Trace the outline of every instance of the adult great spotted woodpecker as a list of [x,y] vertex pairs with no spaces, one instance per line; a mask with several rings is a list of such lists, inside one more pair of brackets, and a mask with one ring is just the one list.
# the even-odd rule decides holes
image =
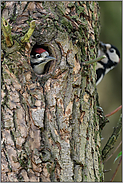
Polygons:
[[97,74],[96,85],[98,85],[100,83],[104,76],[106,74],[111,70],[119,63],[120,59],[120,53],[118,49],[114,46],[110,44],[105,44],[101,42],[99,44],[98,57],[105,55],[106,57],[100,61],[97,62],[96,69],[96,76]]
[[[119,63],[120,59],[120,53],[118,49],[114,46],[110,44],[105,44],[101,42],[99,44],[98,57],[105,55],[106,57],[100,61],[97,62],[96,69],[96,73],[97,77],[96,81],[96,85],[98,85],[103,78],[105,74],[106,74],[111,70]],[[45,50],[39,46],[38,47],[34,47],[31,52],[31,57],[30,62],[31,60],[31,65],[35,73],[39,75],[43,74],[44,72],[45,65],[50,61],[56,59],[53,57],[49,56],[49,53]]]

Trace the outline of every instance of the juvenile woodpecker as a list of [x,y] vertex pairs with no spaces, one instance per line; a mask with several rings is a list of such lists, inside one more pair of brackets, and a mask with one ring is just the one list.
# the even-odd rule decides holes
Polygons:
[[31,65],[35,73],[39,75],[43,74],[45,66],[48,62],[55,59],[54,57],[49,56],[49,53],[47,51],[40,47],[36,47],[38,48],[33,48],[30,55],[31,56],[30,63],[31,61]]
[[96,84],[97,85],[100,83],[104,76],[106,74],[111,70],[119,63],[120,59],[120,53],[118,49],[114,46],[110,44],[105,44],[101,42],[99,44],[98,57],[105,55],[106,57],[100,61],[97,62],[96,69],[96,73],[97,77]]

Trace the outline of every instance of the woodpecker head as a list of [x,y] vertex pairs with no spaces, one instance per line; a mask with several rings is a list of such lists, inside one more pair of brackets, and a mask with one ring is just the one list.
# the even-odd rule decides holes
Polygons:
[[31,65],[35,73],[40,75],[43,74],[45,65],[50,61],[56,59],[53,57],[49,56],[49,53],[45,50],[43,48],[37,47],[38,48],[33,48],[30,55],[31,55],[31,60],[30,58],[31,64]]
[[99,49],[98,54],[99,56],[106,55],[106,58],[102,61],[106,63],[109,61],[109,60],[116,64],[119,63],[120,59],[120,53],[118,49],[114,46],[110,44],[105,44],[101,42],[99,44]]
[[97,62],[96,70],[97,78],[96,84],[99,84],[102,79],[103,79],[104,75],[114,68],[119,62],[120,60],[120,53],[118,49],[114,46],[110,44],[105,44],[101,42],[99,44],[98,57],[101,57],[99,56],[105,55],[106,57],[100,61]]

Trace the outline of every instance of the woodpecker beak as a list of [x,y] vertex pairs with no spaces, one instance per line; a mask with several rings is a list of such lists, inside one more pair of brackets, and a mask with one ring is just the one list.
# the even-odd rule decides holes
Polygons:
[[45,59],[46,62],[57,59],[55,58],[50,56],[46,56]]
[[101,50],[105,53],[107,49],[106,46],[107,45],[102,42],[99,42],[99,46]]
[[100,47],[104,47],[106,45],[104,43],[100,41],[99,44]]

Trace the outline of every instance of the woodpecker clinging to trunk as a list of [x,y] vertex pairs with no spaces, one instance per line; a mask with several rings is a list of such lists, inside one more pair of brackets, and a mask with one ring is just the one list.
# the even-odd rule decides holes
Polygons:
[[97,77],[96,84],[97,85],[100,83],[104,76],[106,74],[111,70],[119,63],[120,59],[120,53],[118,49],[114,46],[110,44],[105,44],[101,42],[100,41],[99,46],[98,55],[99,57],[105,55],[106,57],[100,61],[97,62],[96,69],[96,73]]

